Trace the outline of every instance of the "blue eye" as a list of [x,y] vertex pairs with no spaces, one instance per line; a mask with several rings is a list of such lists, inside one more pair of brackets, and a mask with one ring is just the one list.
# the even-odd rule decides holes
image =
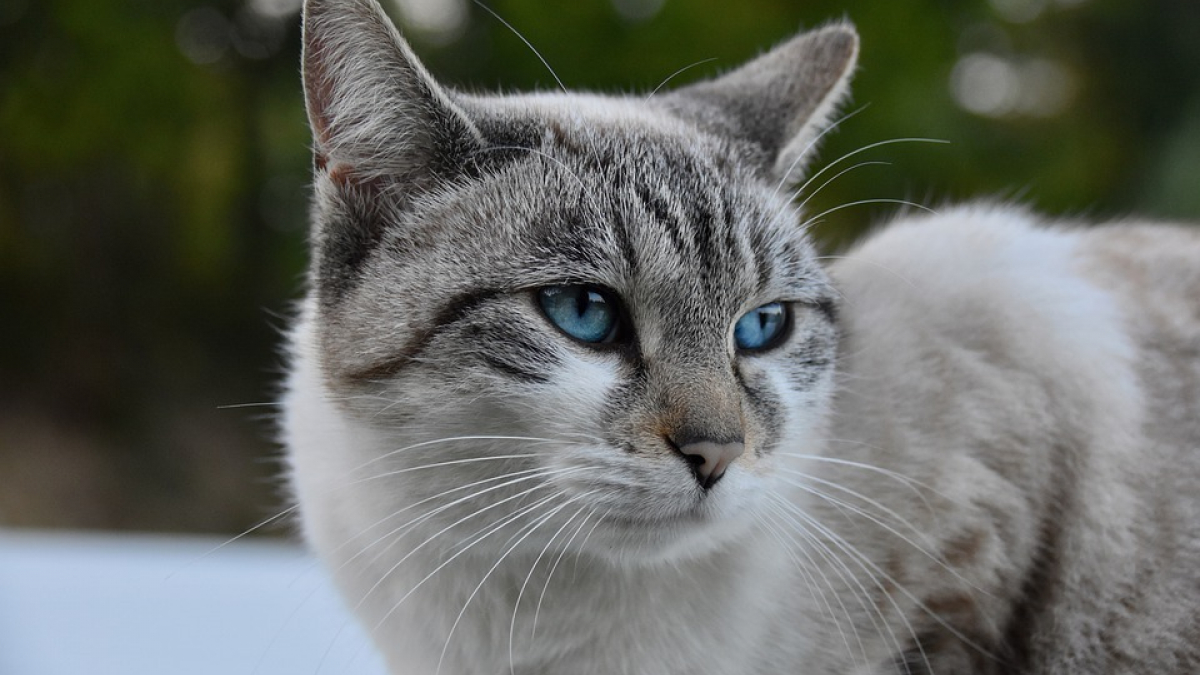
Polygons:
[[620,314],[617,302],[610,293],[594,286],[576,285],[546,287],[538,290],[537,295],[540,306],[547,317],[554,325],[570,336],[585,343],[608,343],[616,340],[620,325]]
[[745,351],[762,351],[776,346],[784,339],[789,322],[787,305],[780,302],[772,302],[753,309],[738,319],[734,327],[734,338],[737,349]]

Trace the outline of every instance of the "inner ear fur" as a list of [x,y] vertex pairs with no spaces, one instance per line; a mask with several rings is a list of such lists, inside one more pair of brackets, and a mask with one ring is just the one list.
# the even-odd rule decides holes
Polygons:
[[335,182],[368,185],[384,180],[419,183],[455,172],[480,144],[478,131],[444,88],[428,73],[375,0],[306,0],[303,16],[303,78],[307,111],[313,135],[315,166]]

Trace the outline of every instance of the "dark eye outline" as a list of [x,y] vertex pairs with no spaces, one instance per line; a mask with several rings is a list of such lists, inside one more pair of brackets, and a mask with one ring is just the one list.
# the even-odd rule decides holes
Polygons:
[[[780,301],[773,301],[756,307],[744,313],[734,321],[732,335],[734,346],[738,353],[747,354],[760,354],[777,348],[786,342],[791,335],[794,323],[793,319],[794,309],[791,303]],[[737,334],[737,327],[740,322],[756,312],[772,306],[777,306],[781,308],[783,316],[782,324],[778,328],[775,333],[769,336],[763,344],[757,346],[749,347],[739,344]]]
[[[624,306],[615,292],[593,284],[559,284],[534,289],[532,293],[534,303],[548,323],[561,333],[576,343],[595,349],[603,349],[621,345],[627,341],[628,332],[628,320]],[[596,340],[589,340],[568,331],[547,309],[547,294],[568,289],[594,293],[612,308],[613,316],[613,324],[604,336]]]

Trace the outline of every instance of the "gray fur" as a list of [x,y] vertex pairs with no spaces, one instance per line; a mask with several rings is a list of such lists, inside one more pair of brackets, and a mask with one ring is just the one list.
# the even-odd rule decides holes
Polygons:
[[[284,430],[305,532],[397,673],[904,673],[1188,673],[1200,666],[1200,457],[1200,235],[1182,230],[1131,225],[1087,230],[1047,225],[1017,209],[977,206],[893,224],[830,270],[821,265],[785,188],[799,179],[816,141],[845,95],[858,40],[846,24],[803,34],[722,77],[643,100],[583,94],[467,95],[442,87],[424,70],[373,0],[308,0],[305,7],[305,85],[316,154],[311,290],[295,330]],[[558,331],[538,306],[537,288],[566,284],[593,284],[619,297],[628,329],[614,345],[587,346]],[[779,347],[757,353],[735,350],[732,327],[745,312],[776,300],[793,307],[792,331]],[[718,482],[698,483],[680,445],[745,446]]]

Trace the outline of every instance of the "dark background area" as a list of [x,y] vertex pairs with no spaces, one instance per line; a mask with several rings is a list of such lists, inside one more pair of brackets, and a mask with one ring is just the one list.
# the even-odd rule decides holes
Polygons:
[[[298,68],[299,0],[1,0],[0,5],[0,525],[237,533],[281,508],[270,414],[282,362],[278,347],[291,302],[302,292],[309,155]],[[850,110],[864,108],[828,138],[816,167],[869,143],[904,137],[945,138],[949,145],[895,143],[854,158],[891,163],[847,172],[812,198],[810,214],[862,199],[909,199],[931,205],[980,197],[1020,201],[1053,216],[1111,218],[1134,212],[1166,220],[1200,217],[1200,4],[1192,0],[900,0],[894,2],[762,0],[490,0],[490,7],[532,42],[568,87],[613,92],[648,92],[680,68],[708,59],[673,78],[675,85],[730,68],[803,28],[846,17],[856,23],[864,42]],[[538,58],[503,24],[470,0],[383,0],[434,73],[448,84],[474,90],[555,88],[554,80]],[[824,218],[818,232],[827,249],[837,250],[898,207],[878,204],[841,209]]]

